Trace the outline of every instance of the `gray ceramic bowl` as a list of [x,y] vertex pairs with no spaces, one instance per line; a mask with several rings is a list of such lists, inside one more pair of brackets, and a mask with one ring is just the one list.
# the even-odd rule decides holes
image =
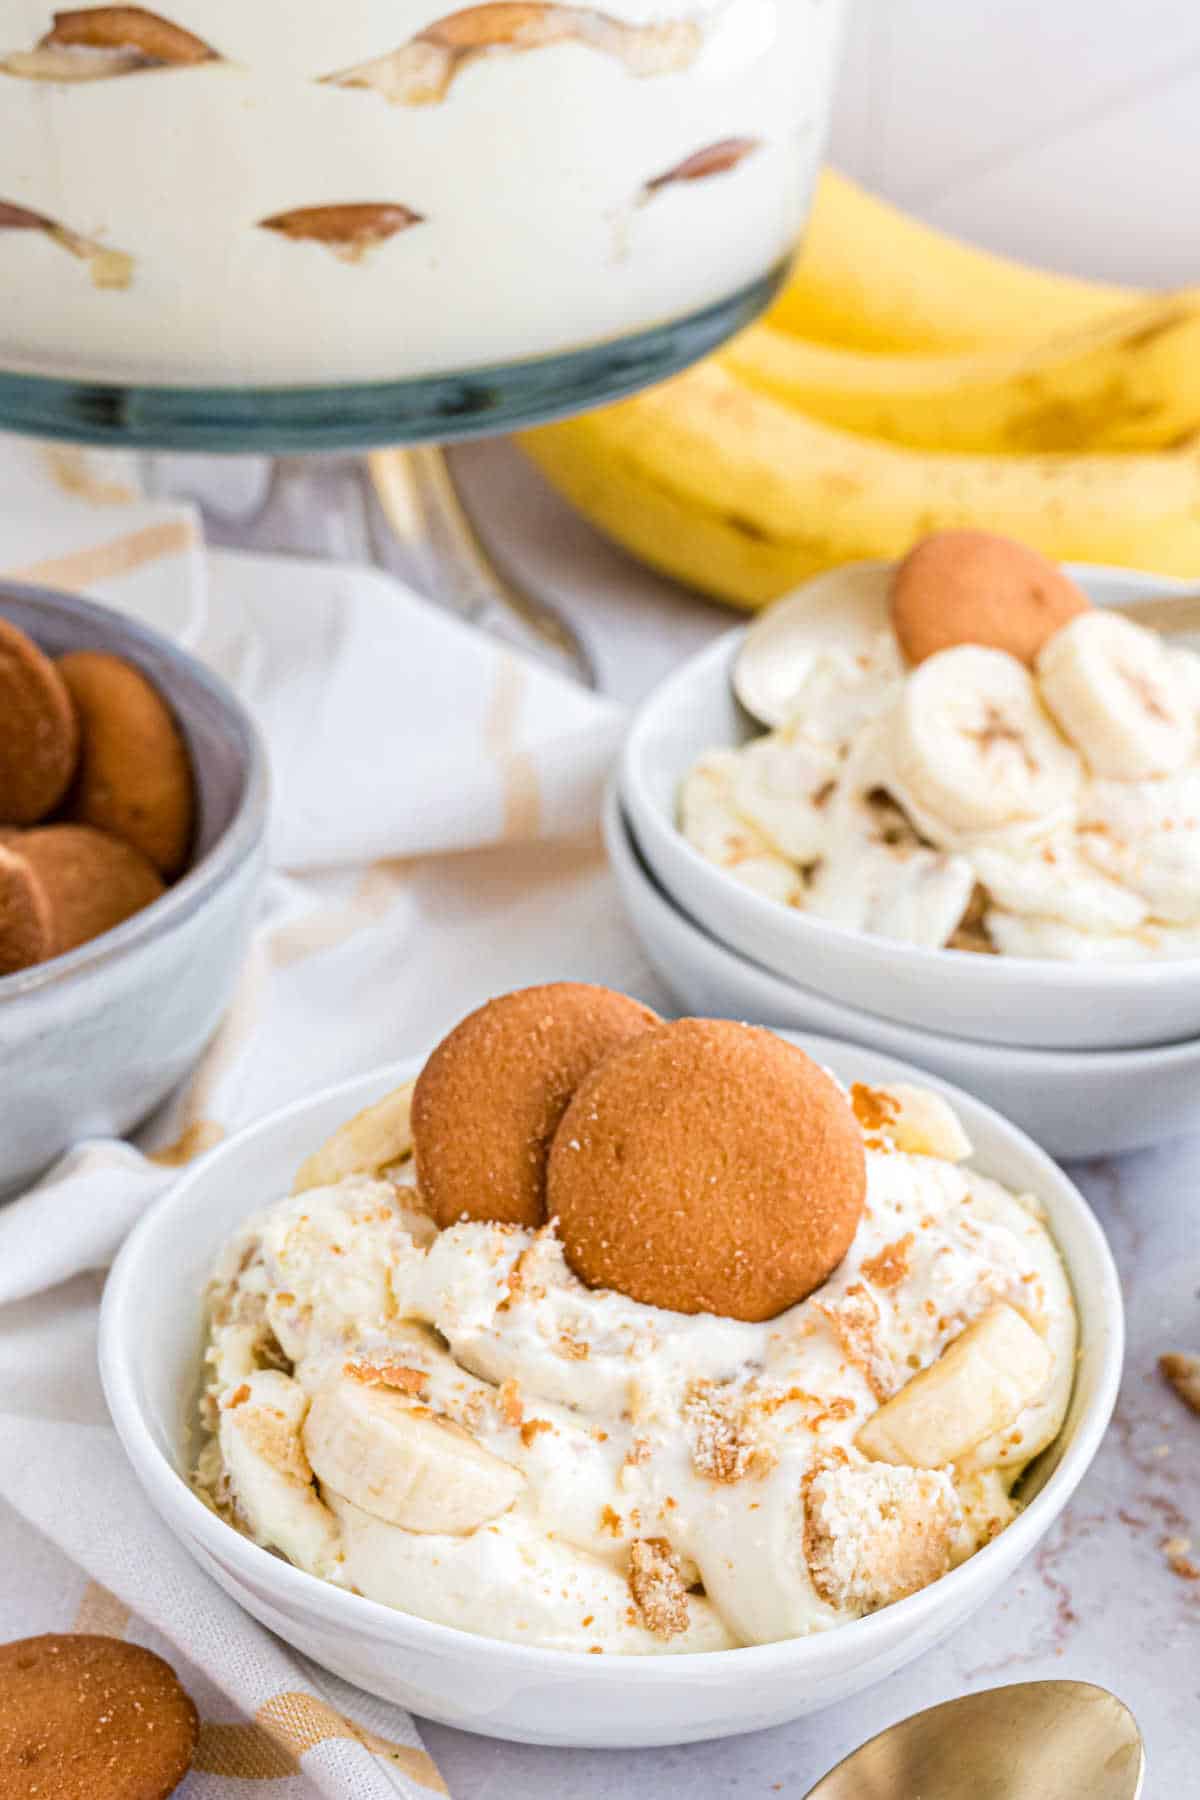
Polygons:
[[198,790],[198,834],[190,869],[161,899],[108,933],[66,955],[0,979],[0,1197],[10,1195],[46,1167],[67,1145],[88,1136],[126,1133],[143,1120],[197,1061],[229,1000],[251,931],[264,856],[268,782],[265,753],[253,722],[227,685],[166,639],[106,607],[49,590],[0,584],[0,615],[25,631],[51,655],[84,648],[116,652],[141,668],[172,706],[190,748]]

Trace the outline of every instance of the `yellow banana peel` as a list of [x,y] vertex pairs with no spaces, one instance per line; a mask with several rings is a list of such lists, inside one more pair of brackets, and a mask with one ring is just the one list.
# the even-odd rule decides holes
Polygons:
[[1027,348],[933,354],[864,352],[813,342],[761,325],[750,327],[720,353],[720,360],[741,380],[789,406],[844,429],[916,447],[1009,454],[1054,451],[1120,451],[1168,448],[1200,431],[1200,294],[1191,292],[1125,309],[1114,319]]
[[818,182],[804,244],[793,275],[768,316],[779,329],[834,344],[873,351],[943,351],[1024,346],[1054,334],[1083,328],[1149,297],[1142,291],[1040,271],[959,241],[921,223],[827,167]]
[[716,361],[709,361],[644,394],[601,411],[523,433],[519,441],[552,484],[603,530],[648,563],[702,590],[745,607],[764,605],[819,570],[851,559],[901,556],[921,536],[941,527],[972,525],[1006,533],[1054,557],[1153,568],[1167,574],[1200,575],[1200,452],[1196,448],[1121,454],[1041,454],[1022,457],[916,450],[857,436],[812,419],[753,389]]

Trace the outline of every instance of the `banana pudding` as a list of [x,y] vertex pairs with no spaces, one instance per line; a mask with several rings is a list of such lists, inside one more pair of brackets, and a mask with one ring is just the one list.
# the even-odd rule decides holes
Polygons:
[[[455,1118],[466,1139],[491,1127],[490,1059],[481,1056],[472,1095],[432,1122],[442,1075],[418,1107],[408,1086],[352,1121],[300,1169],[293,1191],[251,1216],[223,1252],[211,1285],[197,1490],[231,1525],[319,1578],[444,1625],[546,1648],[636,1655],[721,1650],[829,1630],[918,1591],[973,1554],[1014,1518],[1022,1471],[1059,1433],[1072,1387],[1077,1328],[1069,1284],[1036,1202],[972,1170],[964,1128],[942,1097],[910,1086],[844,1091],[792,1046],[751,1028],[703,1020],[663,1025],[646,1016],[548,1108],[527,1150],[542,1183],[540,1223],[488,1219],[484,1203],[439,1228],[422,1185],[423,1146]],[[538,1004],[549,1029],[524,1059],[530,1083],[549,1093],[563,1064],[552,1028],[599,991],[558,985],[486,1007],[493,1047]],[[782,1269],[768,1299],[743,1304],[735,1270],[749,1256]],[[788,1272],[791,1243],[762,1246],[763,1220],[788,1218],[781,1230],[813,1245]],[[779,1152],[796,1144],[787,1214],[777,1214]],[[590,1285],[580,1258],[603,1239],[610,1285]],[[771,1096],[748,1121],[739,1084],[764,1077]],[[645,1235],[675,1219],[681,1244],[645,1254]],[[730,1311],[701,1310],[710,1278]],[[613,1208],[613,1172],[625,1181],[627,1218]],[[595,1216],[581,1222],[586,1183],[597,1185]],[[636,1269],[644,1298],[621,1290]]]
[[[679,801],[679,828],[698,851],[753,891],[843,927],[921,946],[1044,958],[1117,961],[1200,955],[1200,655],[1171,646],[1130,618],[1094,608],[1061,569],[1010,540],[964,530],[925,539],[900,566],[866,565],[843,572],[848,628],[840,645],[819,634],[806,646],[805,589],[747,640],[738,691],[769,694],[767,735],[701,756],[683,782]],[[840,577],[822,582],[823,606],[833,609]]]
[[5,174],[0,183],[0,366],[18,372],[68,379],[207,385],[379,382],[477,369],[619,339],[726,302],[770,278],[792,253],[818,169],[843,0],[608,0],[600,6],[505,0],[458,7],[443,0],[253,0],[163,0],[163,10],[103,4],[56,11],[51,0],[9,0],[0,19],[0,128]]

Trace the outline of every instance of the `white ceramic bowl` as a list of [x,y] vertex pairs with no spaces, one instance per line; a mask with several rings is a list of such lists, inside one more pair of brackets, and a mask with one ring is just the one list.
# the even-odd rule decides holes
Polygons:
[[605,842],[627,915],[650,963],[685,1011],[699,1015],[749,1019],[801,1031],[815,1031],[900,1057],[961,1086],[1019,1126],[1053,1156],[1066,1160],[1123,1154],[1185,1134],[1200,1127],[1200,1037],[1169,1046],[1129,1051],[1041,1051],[950,1037],[879,1018],[781,978],[706,934],[662,892],[639,854],[621,810],[615,788],[610,788],[605,807]]
[[[764,1728],[813,1711],[865,1688],[919,1655],[1006,1584],[1061,1510],[1089,1466],[1110,1418],[1122,1366],[1123,1322],[1117,1278],[1103,1234],[1079,1192],[1036,1146],[996,1114],[949,1088],[976,1147],[979,1167],[1042,1198],[1072,1281],[1080,1320],[1081,1351],[1074,1394],[1063,1432],[1029,1476],[1027,1507],[995,1541],[932,1587],[871,1617],[817,1637],[719,1653],[655,1657],[594,1656],[518,1646],[425,1622],[324,1583],[242,1538],[204,1506],[184,1480],[200,1370],[203,1289],[221,1246],[250,1210],[289,1189],[297,1163],[346,1118],[416,1072],[410,1063],[376,1072],[292,1106],[234,1138],[194,1165],[140,1223],[122,1250],[106,1285],[100,1329],[100,1370],[116,1427],[147,1494],[178,1539],[222,1587],[279,1636],[353,1683],[431,1718],[477,1732],[543,1744],[618,1747],[679,1743]],[[798,1039],[815,1056],[844,1077],[883,1082],[913,1072],[885,1058],[822,1039]]]
[[[619,766],[621,796],[638,846],[664,891],[715,937],[779,975],[853,1007],[925,1029],[987,1042],[1053,1049],[1119,1049],[1176,1042],[1200,1032],[1200,958],[1125,964],[1078,964],[918,948],[840,927],[752,893],[698,853],[676,827],[676,802],[681,780],[701,752],[742,743],[759,732],[732,695],[731,673],[745,633],[741,628],[721,638],[657,688],[634,717]],[[1071,571],[1098,604],[1115,604],[1180,588],[1181,584],[1125,571],[1073,566]]]
[[65,955],[0,979],[0,1093],[4,1106],[0,1140],[0,1197],[23,1187],[68,1145],[88,1136],[122,1135],[139,1124],[183,1077],[201,1054],[228,1004],[252,929],[265,853],[268,785],[265,754],[251,717],[228,687],[191,656],[125,615],[68,594],[0,584],[0,615],[22,628],[54,656],[70,649],[102,649],[133,660],[171,704],[191,751],[198,801],[197,841],[191,867],[163,896],[116,928]]

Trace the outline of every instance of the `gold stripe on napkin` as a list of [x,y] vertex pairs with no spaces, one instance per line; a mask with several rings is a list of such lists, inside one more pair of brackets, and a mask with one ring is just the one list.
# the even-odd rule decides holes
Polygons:
[[156,523],[96,545],[4,571],[10,579],[57,587],[70,592],[83,592],[97,583],[128,574],[153,562],[184,553],[196,546],[198,541],[194,525],[189,519],[175,519]]
[[541,807],[537,771],[532,757],[516,748],[517,727],[527,682],[526,670],[512,657],[506,654],[499,659],[488,715],[484,727],[485,748],[500,770],[504,800],[502,838],[503,842],[530,841],[539,835]]

